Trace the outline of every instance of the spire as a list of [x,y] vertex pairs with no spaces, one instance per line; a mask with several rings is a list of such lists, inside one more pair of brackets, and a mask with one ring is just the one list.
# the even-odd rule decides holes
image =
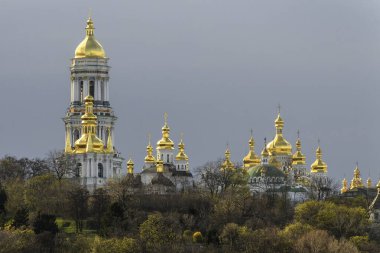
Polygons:
[[153,147],[151,145],[151,134],[148,134],[148,144],[146,148],[147,155],[145,157],[145,164],[147,165],[154,164],[156,161],[153,155]]
[[372,188],[372,182],[371,178],[368,178],[367,181],[367,188]]
[[292,158],[293,158],[292,164],[295,165],[306,165],[306,158],[304,154],[302,152],[301,147],[300,132],[298,129],[297,133],[298,139],[297,137],[296,146],[296,152],[294,153]]
[[176,156],[176,160],[178,161],[182,160],[183,161],[188,161],[188,157],[185,152],[185,145],[183,141],[183,133],[181,133],[181,139],[179,144],[178,145],[179,152],[178,153]]
[[132,159],[129,159],[127,163],[127,170],[128,174],[133,174],[134,172],[134,163]]
[[164,116],[164,125],[162,128],[162,137],[157,143],[157,149],[169,149],[173,150],[174,148],[174,143],[170,138],[170,129],[168,125],[168,115],[165,111]]
[[93,36],[94,34],[94,28],[95,30],[91,16],[90,15],[87,21],[87,24],[85,30],[86,28],[86,35],[89,36]]
[[65,153],[72,153],[72,149],[70,137],[69,127],[67,127],[66,130],[66,134],[65,149]]
[[342,186],[341,191],[342,194],[346,192],[347,192],[348,188],[347,187],[347,180],[344,178],[342,182]]
[[108,153],[112,153],[114,152],[112,139],[111,130],[112,129],[108,128],[108,137],[106,151]]

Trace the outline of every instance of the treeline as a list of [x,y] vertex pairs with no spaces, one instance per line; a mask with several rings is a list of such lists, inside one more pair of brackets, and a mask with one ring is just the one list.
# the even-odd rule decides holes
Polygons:
[[[309,201],[295,205],[287,198],[287,194],[251,194],[241,171],[233,172],[219,180],[223,185],[223,190],[212,190],[199,186],[192,191],[163,195],[150,195],[134,187],[130,177],[111,182],[105,187],[90,193],[75,181],[60,177],[46,160],[34,159],[18,159],[11,157],[4,157],[0,162],[0,252],[167,252],[255,252],[298,253],[319,252],[323,253],[380,252],[379,239],[370,232],[365,200],[360,198],[354,200],[350,199],[332,198],[325,201]],[[222,175],[214,175],[215,179]]]

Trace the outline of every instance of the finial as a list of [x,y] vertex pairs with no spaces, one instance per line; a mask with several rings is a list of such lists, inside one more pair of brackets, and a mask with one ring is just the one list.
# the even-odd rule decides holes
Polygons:
[[182,131],[180,134],[181,141],[183,141],[183,137],[184,135]]
[[251,132],[251,137],[253,137],[253,129],[251,127],[250,134]]
[[164,123],[167,124],[168,118],[168,114],[166,111],[164,114]]
[[151,145],[151,133],[148,133],[148,144]]
[[266,148],[267,144],[267,138],[265,136],[264,141],[264,145]]
[[300,130],[298,128],[297,133],[298,140],[300,137]]
[[91,19],[92,15],[92,9],[90,6],[89,11],[88,18]]
[[278,114],[282,113],[281,112],[281,106],[279,102],[278,107]]
[[318,147],[320,147],[320,139],[318,137],[317,141],[318,143]]
[[356,161],[356,162],[356,166],[358,169],[359,165],[358,161]]

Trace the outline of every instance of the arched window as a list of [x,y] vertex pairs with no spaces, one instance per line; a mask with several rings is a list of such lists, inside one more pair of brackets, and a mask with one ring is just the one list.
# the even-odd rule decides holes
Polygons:
[[83,95],[84,97],[83,90],[83,81],[80,81],[80,88],[79,92],[80,98],[80,102],[83,102],[84,98]]
[[169,163],[169,154],[167,154],[167,163]]
[[79,137],[79,131],[80,130],[76,129],[74,131],[74,142],[79,139],[80,135]]
[[94,97],[94,81],[90,81],[89,84],[89,95],[93,97]]
[[103,178],[104,175],[103,174],[104,170],[103,172],[103,165],[100,163],[98,163],[98,176],[99,178]]
[[75,177],[80,177],[81,173],[81,167],[82,167],[81,163],[77,163],[75,170]]
[[163,162],[163,154],[161,154],[161,159]]

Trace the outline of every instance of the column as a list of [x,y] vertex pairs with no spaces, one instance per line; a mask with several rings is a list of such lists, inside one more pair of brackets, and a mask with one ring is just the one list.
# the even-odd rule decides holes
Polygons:
[[83,92],[84,94],[83,99],[87,96],[89,95],[89,82],[88,78],[87,78],[83,80],[83,86],[84,86],[83,88],[84,92]]

